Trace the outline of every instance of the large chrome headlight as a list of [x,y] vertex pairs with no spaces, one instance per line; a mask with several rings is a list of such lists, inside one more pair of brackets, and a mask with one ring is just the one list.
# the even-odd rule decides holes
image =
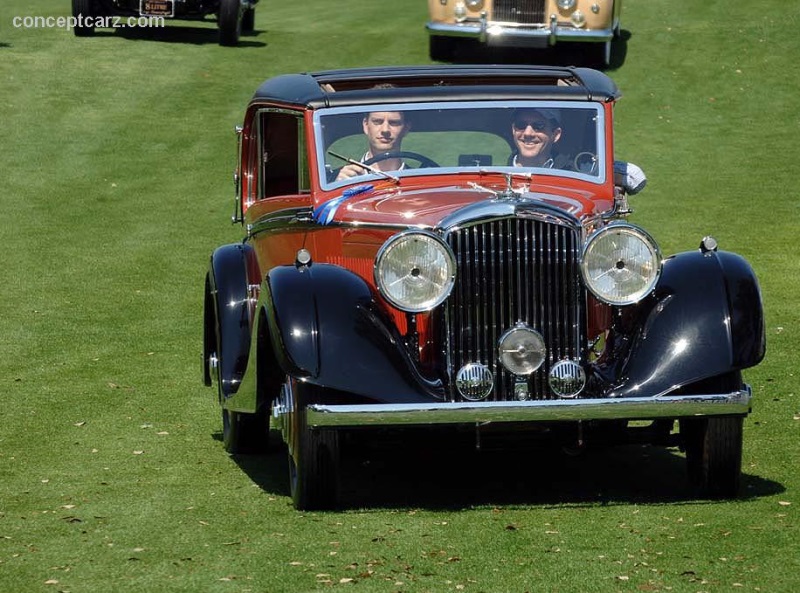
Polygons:
[[376,284],[382,295],[395,307],[408,312],[421,312],[429,310],[437,306],[447,298],[453,286],[456,266],[455,258],[449,246],[431,233],[416,231],[409,231],[394,236],[385,243],[377,255],[374,270]]
[[653,290],[661,272],[661,256],[656,243],[644,230],[626,223],[612,223],[591,236],[584,249],[581,265],[581,271],[588,289],[601,301],[614,305],[628,305],[639,301]]

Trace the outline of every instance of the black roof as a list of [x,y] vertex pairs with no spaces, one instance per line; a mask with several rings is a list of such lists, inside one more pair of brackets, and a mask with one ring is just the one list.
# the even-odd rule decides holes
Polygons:
[[527,98],[609,101],[619,98],[621,94],[615,83],[606,75],[593,69],[573,67],[488,65],[484,66],[450,65],[446,66],[379,67],[332,70],[310,73],[281,75],[267,80],[256,91],[253,100],[275,102],[313,109],[330,106],[365,105],[381,102],[400,102],[517,99]]

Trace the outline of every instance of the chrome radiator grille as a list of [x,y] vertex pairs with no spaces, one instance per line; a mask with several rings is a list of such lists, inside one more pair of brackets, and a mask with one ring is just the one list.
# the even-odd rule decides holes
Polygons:
[[545,0],[494,0],[494,10],[490,20],[501,22],[511,22],[529,25],[545,23]]
[[[585,324],[585,307],[578,263],[580,242],[577,229],[531,219],[509,218],[484,223],[450,232],[448,241],[456,256],[458,272],[454,289],[446,303],[444,329],[448,346],[450,379],[466,363],[477,362],[487,365],[495,377],[495,390],[487,399],[501,401],[514,399],[515,377],[499,364],[497,346],[499,336],[519,322],[525,323],[542,334],[547,348],[547,355],[543,366],[530,377],[528,385],[532,399],[551,399],[547,378],[553,364],[564,358],[579,359]],[[457,391],[453,390],[453,396],[458,399]]]

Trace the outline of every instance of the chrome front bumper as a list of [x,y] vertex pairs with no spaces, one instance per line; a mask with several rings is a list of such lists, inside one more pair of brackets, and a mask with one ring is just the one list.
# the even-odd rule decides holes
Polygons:
[[526,47],[545,47],[553,45],[558,41],[601,42],[612,41],[614,34],[613,28],[588,30],[565,26],[559,26],[554,14],[549,23],[538,26],[523,26],[510,23],[492,23],[484,17],[457,23],[427,22],[426,27],[431,36],[462,37],[476,38],[487,45]]
[[744,415],[750,413],[751,389],[745,385],[741,391],[719,394],[607,399],[589,399],[512,402],[449,402],[422,404],[310,405],[305,412],[308,427],[323,427],[342,428],[372,426],[466,424],[608,420],[642,420],[699,416]]

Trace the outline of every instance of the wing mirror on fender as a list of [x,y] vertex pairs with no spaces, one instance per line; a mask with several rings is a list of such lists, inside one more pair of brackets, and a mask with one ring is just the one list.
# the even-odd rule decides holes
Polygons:
[[634,164],[623,161],[614,161],[614,181],[615,185],[621,188],[627,195],[634,195],[640,192],[645,186],[647,182],[646,176],[641,168]]

